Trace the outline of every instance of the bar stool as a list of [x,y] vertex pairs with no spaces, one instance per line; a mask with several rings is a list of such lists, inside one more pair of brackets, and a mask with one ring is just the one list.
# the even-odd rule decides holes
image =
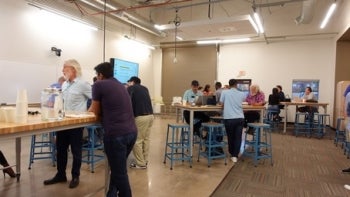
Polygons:
[[335,135],[334,142],[334,143],[337,147],[338,143],[342,143],[341,144],[342,149],[345,141],[345,130],[343,130],[341,129],[343,121],[344,121],[344,118],[343,117],[339,117],[337,118],[336,127]]
[[[197,161],[199,162],[200,155],[208,159],[208,167],[212,166],[211,165],[211,162],[213,159],[224,158],[224,164],[227,165],[227,161],[226,154],[224,150],[224,149],[227,144],[223,139],[225,135],[225,129],[224,124],[220,123],[213,122],[210,122],[206,123],[202,123],[201,132],[201,136],[199,146],[198,158]],[[202,149],[204,146],[206,150],[202,151]],[[206,137],[204,133],[206,130],[207,132]]]
[[221,123],[225,123],[224,122],[223,116],[210,116],[210,120],[213,122]]
[[254,128],[254,132],[253,137],[252,139],[248,140],[246,134],[244,151],[242,155],[243,157],[245,156],[250,157],[253,159],[255,168],[257,165],[257,161],[261,159],[266,159],[270,158],[271,162],[271,165],[273,165],[272,154],[272,146],[271,133],[270,126],[269,124],[259,123],[248,123],[248,127],[250,127]]
[[307,137],[311,137],[312,135],[313,119],[313,114],[309,114],[308,112],[296,112],[295,117],[294,130],[296,138],[299,134],[304,134],[309,136]]
[[90,165],[91,172],[94,173],[94,167],[95,163],[99,161],[104,159],[104,154],[99,154],[94,151],[101,150],[103,150],[103,144],[101,139],[99,143],[96,143],[97,138],[99,138],[98,134],[101,133],[102,133],[103,136],[103,129],[101,125],[94,125],[86,127],[85,127],[88,133],[87,142],[83,144],[82,150],[85,151],[86,151],[86,153],[82,155],[82,162],[86,163]]
[[[167,157],[170,161],[170,170],[174,169],[173,168],[173,163],[178,160],[183,162],[188,160],[190,164],[190,168],[192,168],[192,158],[190,154],[189,153],[191,148],[190,143],[190,127],[188,124],[184,123],[169,123],[167,129],[164,154],[164,159],[163,163],[166,164]],[[180,131],[180,136],[178,136],[178,135]]]
[[327,125],[330,125],[330,116],[329,114],[325,114],[315,113],[314,115],[314,119],[316,134],[318,138],[322,138],[325,135],[326,131]]
[[[264,119],[264,123],[269,124],[270,126],[270,128],[274,129],[278,128],[279,123],[280,121],[278,117],[279,113],[279,110],[275,109],[267,109],[266,113],[266,117]],[[276,117],[277,115],[277,119]]]
[[50,133],[46,133],[38,135],[32,135],[31,139],[31,143],[29,159],[29,164],[28,169],[31,169],[31,167],[34,162],[34,160],[51,159],[52,161],[52,165],[55,166],[56,158],[55,134],[55,133],[56,132],[52,132]]

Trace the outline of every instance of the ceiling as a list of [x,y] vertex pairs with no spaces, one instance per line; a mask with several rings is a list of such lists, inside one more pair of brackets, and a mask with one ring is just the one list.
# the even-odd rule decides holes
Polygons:
[[[341,9],[342,0],[338,0],[336,10],[329,23],[324,29],[320,29],[319,27],[329,7],[335,0],[219,0],[106,0],[106,3],[113,6],[113,8],[108,7],[104,8],[103,0],[27,0],[28,3],[40,7],[54,10],[58,12],[62,12],[77,17],[102,29],[104,16],[107,18],[105,28],[112,31],[123,31],[127,33],[135,35],[137,31],[143,31],[149,33],[156,42],[163,43],[169,43],[175,41],[175,32],[184,40],[181,42],[192,42],[198,40],[219,39],[238,38],[249,37],[257,41],[263,41],[267,43],[284,40],[288,40],[333,37],[337,35],[340,28],[336,22],[341,15]],[[252,16],[254,10],[260,14],[265,32],[258,34],[249,21],[249,16]],[[155,24],[164,25],[165,30],[159,30],[154,27]],[[299,16],[299,22],[296,21]]]

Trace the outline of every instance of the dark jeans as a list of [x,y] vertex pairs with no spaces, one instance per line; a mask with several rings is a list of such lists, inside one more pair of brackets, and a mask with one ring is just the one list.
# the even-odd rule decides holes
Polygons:
[[[204,122],[209,122],[210,118],[208,115],[203,112],[194,112],[194,119],[198,119],[199,121],[193,125],[194,130],[194,134],[197,135],[199,135],[199,130],[201,126],[201,123]],[[183,113],[183,115],[185,119],[186,123],[190,124],[190,112],[186,110]]]
[[245,128],[247,127],[247,123],[249,123],[258,122],[260,119],[260,113],[256,111],[246,111],[244,114],[245,118],[244,127]]
[[132,195],[127,172],[127,159],[135,143],[137,137],[137,133],[132,133],[122,136],[116,137],[104,136],[104,149],[107,156],[111,172],[110,175],[110,183],[108,192],[106,197],[117,197],[115,196],[124,197],[131,197]]
[[224,122],[227,136],[228,144],[228,148],[229,152],[231,155],[231,157],[238,157],[240,150],[242,138],[242,133],[244,121],[243,117],[238,119],[225,119]]
[[66,170],[68,158],[68,149],[69,145],[71,146],[71,150],[73,157],[73,161],[71,173],[72,174],[72,178],[75,177],[79,177],[80,175],[80,171],[82,159],[82,145],[83,129],[85,128],[74,128],[76,129],[71,129],[63,131],[56,132],[56,137],[57,159],[57,167],[58,173],[57,175],[61,177],[66,177]]

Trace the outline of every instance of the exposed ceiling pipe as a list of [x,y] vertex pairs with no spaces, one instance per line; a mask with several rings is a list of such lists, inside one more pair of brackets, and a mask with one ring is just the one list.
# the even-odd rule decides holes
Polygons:
[[307,0],[302,2],[302,7],[300,15],[295,19],[295,23],[298,25],[302,23],[305,24],[307,24],[311,22],[314,15],[315,10],[315,6],[316,0]]
[[288,3],[294,3],[300,1],[302,1],[302,6],[300,15],[297,18],[296,16],[295,22],[296,24],[300,24],[301,23],[306,24],[310,23],[313,17],[315,9],[315,6],[316,0],[284,0],[286,1],[281,1],[269,3],[256,4],[254,3],[252,7],[254,8],[252,9],[259,8],[275,6],[283,6]]
[[268,3],[263,3],[257,4],[259,3],[253,3],[253,8],[261,8],[275,6],[283,6],[288,3],[294,3],[300,1],[308,1],[306,0],[287,0],[283,1],[280,1]]
[[145,31],[160,37],[165,37],[166,35],[166,33],[158,30],[155,28],[154,28],[153,24],[149,23],[144,20],[143,20],[125,12],[119,12],[115,13],[113,12],[111,13],[107,11],[108,12],[104,12],[103,9],[102,5],[94,3],[86,3],[83,1],[80,2],[84,4],[84,6],[85,6],[93,10],[95,10],[101,14],[107,13],[109,15],[113,17],[123,21],[134,26],[139,28]]

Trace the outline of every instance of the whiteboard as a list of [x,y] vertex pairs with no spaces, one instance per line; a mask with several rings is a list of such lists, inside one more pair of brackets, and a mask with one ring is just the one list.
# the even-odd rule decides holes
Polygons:
[[49,86],[53,83],[57,81],[58,77],[62,75],[61,70],[57,71],[57,66],[53,65],[43,65],[27,63],[19,62],[4,61],[0,60],[0,103],[15,104],[17,95],[17,90],[22,89],[27,89],[28,103],[40,103],[41,90]]

